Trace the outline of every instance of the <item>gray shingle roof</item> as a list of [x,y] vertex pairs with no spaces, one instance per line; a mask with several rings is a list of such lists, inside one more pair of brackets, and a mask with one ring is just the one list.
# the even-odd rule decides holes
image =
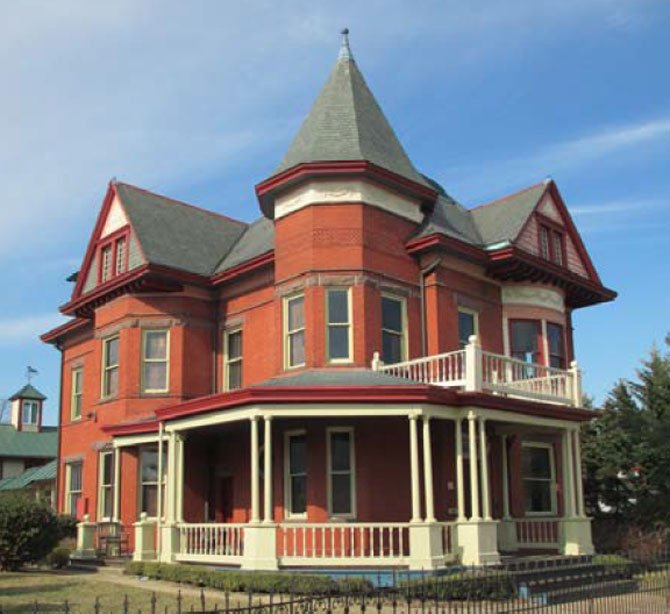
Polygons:
[[230,251],[220,263],[215,272],[219,273],[243,263],[274,249],[274,225],[272,221],[263,217],[251,224]]
[[29,458],[36,457],[53,458],[57,456],[58,434],[56,427],[43,427],[41,432],[25,431],[17,431],[13,425],[2,424],[0,427],[0,456],[5,457],[18,457]]
[[278,173],[301,163],[320,161],[338,161],[365,160],[424,185],[428,185],[424,177],[415,169],[376,100],[367,85],[349,51],[341,54],[325,85],[322,89],[284,158],[274,173]]
[[206,276],[212,275],[217,266],[244,233],[247,227],[245,223],[122,183],[117,182],[116,187],[118,195],[125,209],[148,263],[158,264]]
[[305,371],[292,375],[272,378],[256,385],[259,386],[348,386],[383,386],[416,385],[420,382],[396,377],[370,370],[339,370],[317,370]]
[[547,187],[547,182],[542,182],[510,195],[471,210],[471,215],[485,245],[491,245],[506,241],[514,241]]
[[43,400],[48,398],[35,388],[32,384],[28,383],[13,395],[10,398],[12,401],[20,398],[22,399]]

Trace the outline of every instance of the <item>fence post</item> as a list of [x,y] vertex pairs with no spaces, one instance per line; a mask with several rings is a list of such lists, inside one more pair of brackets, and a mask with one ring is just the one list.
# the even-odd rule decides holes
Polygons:
[[482,377],[483,371],[482,366],[482,349],[477,335],[473,335],[468,338],[468,343],[465,348],[465,391],[482,391]]

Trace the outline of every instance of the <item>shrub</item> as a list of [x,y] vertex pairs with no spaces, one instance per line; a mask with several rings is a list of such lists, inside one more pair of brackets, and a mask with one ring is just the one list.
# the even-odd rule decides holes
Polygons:
[[372,590],[371,582],[361,578],[349,578],[337,581],[325,575],[300,574],[281,572],[248,572],[235,570],[220,571],[194,565],[164,564],[149,562],[129,562],[125,569],[125,574],[148,577],[149,578],[217,589],[230,592],[280,593],[307,594],[335,594],[347,592],[368,592]]
[[79,521],[75,517],[68,515],[59,515],[58,520],[59,528],[61,539],[68,538],[76,538],[77,532],[77,525]]
[[50,567],[58,569],[61,569],[67,566],[69,562],[71,551],[71,549],[60,546],[53,549],[45,558],[45,563]]
[[23,564],[36,562],[42,560],[58,543],[61,537],[59,521],[57,517],[51,509],[44,504],[28,498],[24,495],[13,494],[0,498],[0,570],[15,570],[20,568]]
[[442,576],[434,576],[427,578],[404,580],[398,584],[408,598],[445,601],[450,600],[467,600],[506,599],[515,595],[515,588],[512,575],[506,572],[498,571],[494,572],[465,572]]
[[629,558],[635,561],[643,563],[649,563],[660,559],[667,551],[670,540],[669,531],[666,527],[659,526],[658,528],[651,530],[632,527],[628,530],[623,539],[622,544],[623,550]]

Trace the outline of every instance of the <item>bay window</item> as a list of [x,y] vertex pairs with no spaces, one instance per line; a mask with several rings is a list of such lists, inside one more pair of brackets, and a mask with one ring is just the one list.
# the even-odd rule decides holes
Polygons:
[[352,360],[351,339],[351,318],[350,289],[327,289],[326,294],[327,334],[326,341],[328,362],[348,362]]
[[552,444],[532,443],[523,443],[522,448],[522,475],[524,498],[524,510],[527,515],[557,514],[556,505],[555,470]]
[[539,354],[541,335],[540,321],[531,320],[510,320],[510,336],[511,356],[525,362],[534,363],[539,363],[540,352]]
[[167,392],[169,388],[168,384],[169,372],[169,331],[165,330],[144,330],[142,344],[142,391],[145,393],[156,393]]
[[286,368],[292,368],[304,366],[305,362],[305,324],[304,301],[304,296],[302,294],[286,298],[284,302],[284,362]]
[[402,362],[406,359],[407,354],[406,343],[406,309],[405,300],[399,297],[388,295],[383,295],[381,300],[382,316],[382,360],[387,364],[392,364]]
[[549,365],[556,368],[565,369],[566,367],[565,347],[563,327],[557,324],[548,322],[547,325],[547,329],[549,360]]

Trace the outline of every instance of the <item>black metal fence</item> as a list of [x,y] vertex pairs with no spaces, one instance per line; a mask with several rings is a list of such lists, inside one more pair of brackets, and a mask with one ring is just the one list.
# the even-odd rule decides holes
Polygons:
[[118,604],[102,603],[100,599],[89,605],[66,602],[61,605],[30,603],[3,606],[0,593],[0,614],[26,614],[50,612],[54,614],[438,614],[505,614],[522,613],[569,614],[670,614],[670,556],[658,556],[653,559],[637,560],[617,555],[603,557],[539,558],[526,559],[493,568],[455,569],[440,575],[422,574],[417,577],[401,571],[394,572],[390,584],[352,582],[350,587],[340,581],[340,591],[330,594],[217,593],[203,589],[185,588],[170,599],[170,605],[165,605],[166,597],[153,594],[148,604],[139,607],[120,591]]

